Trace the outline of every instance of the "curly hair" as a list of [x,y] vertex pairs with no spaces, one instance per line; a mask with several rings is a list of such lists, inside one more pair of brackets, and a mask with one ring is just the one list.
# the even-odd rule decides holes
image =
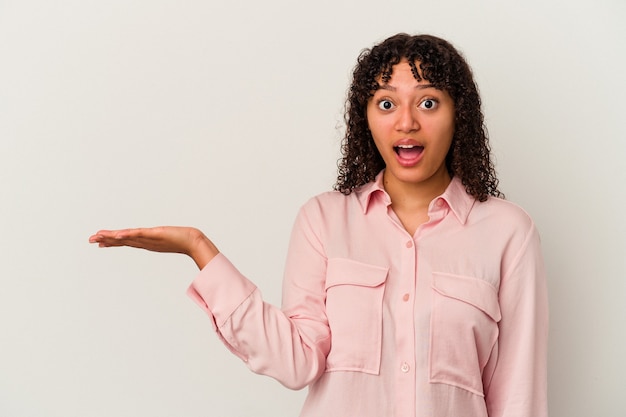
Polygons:
[[448,93],[453,100],[455,108],[455,130],[445,162],[449,174],[460,179],[468,194],[480,201],[485,201],[489,196],[504,197],[498,189],[498,181],[490,155],[490,149],[479,93],[470,68],[460,53],[447,41],[431,35],[410,35],[401,33],[387,39],[372,48],[362,51],[357,61],[347,99],[345,114],[346,132],[341,145],[342,158],[338,161],[338,177],[334,189],[349,195],[353,190],[373,180],[380,171],[385,168],[385,164],[375,145],[366,116],[367,104],[379,86],[379,79],[386,83],[390,80],[394,66],[404,59],[408,61],[415,79],[419,81],[423,78],[437,88]]

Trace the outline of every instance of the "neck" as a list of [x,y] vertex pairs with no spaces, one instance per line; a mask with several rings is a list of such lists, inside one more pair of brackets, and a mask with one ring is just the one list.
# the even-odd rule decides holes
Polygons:
[[396,178],[392,178],[386,170],[383,176],[383,181],[384,187],[391,199],[392,205],[394,209],[407,210],[427,210],[428,206],[432,200],[443,193],[450,183],[451,178],[446,169],[427,180],[416,183],[400,181]]

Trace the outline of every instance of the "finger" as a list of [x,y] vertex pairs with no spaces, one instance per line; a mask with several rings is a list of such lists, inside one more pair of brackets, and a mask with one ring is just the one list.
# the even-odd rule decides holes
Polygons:
[[96,236],[93,240],[89,239],[91,243],[97,243],[99,247],[105,247],[122,246],[126,246],[127,244],[126,242],[116,239],[112,238],[108,238],[100,236]]
[[127,247],[140,248],[150,250],[155,250],[154,246],[151,242],[143,241],[136,239],[120,239],[112,238],[114,239],[105,238],[93,243],[98,243],[98,247],[120,247],[124,246]]
[[91,243],[95,243],[100,241],[103,239],[110,238],[114,237],[117,232],[118,234],[118,231],[114,230],[108,230],[102,229],[104,230],[100,230],[91,236],[90,235],[89,242]]
[[108,236],[99,232],[89,237],[89,243],[99,243],[103,241],[108,239],[112,239],[112,237],[106,237]]
[[142,236],[144,229],[121,229],[119,230],[100,230],[93,235],[89,237],[89,242],[94,243],[100,242],[105,239],[123,239]]
[[154,227],[152,228],[141,228],[123,229],[114,231],[113,236],[117,239],[154,239],[159,238],[162,227]]
[[113,237],[105,237],[99,241],[109,247],[115,247],[124,246],[145,249],[153,251],[172,251],[171,242],[165,241],[150,231],[146,231],[145,229],[131,229],[133,230],[124,231],[114,234]]
[[[123,230],[101,230],[89,237],[89,243],[102,243],[108,246],[114,245],[119,243],[117,241],[126,237],[127,236],[132,236],[132,234],[128,231],[132,229],[127,229]],[[122,232],[122,234],[119,233]]]
[[138,233],[136,232],[140,229],[123,229],[115,231],[114,232],[111,237],[115,239],[124,239],[129,238],[134,236],[136,237]]

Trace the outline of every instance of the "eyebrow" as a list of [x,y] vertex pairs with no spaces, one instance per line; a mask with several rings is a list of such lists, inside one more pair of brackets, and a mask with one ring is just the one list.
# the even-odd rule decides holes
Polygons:
[[[379,89],[387,90],[393,92],[397,91],[397,88],[385,83],[386,84],[379,84]],[[420,90],[428,88],[437,88],[432,84],[418,84],[415,88]]]

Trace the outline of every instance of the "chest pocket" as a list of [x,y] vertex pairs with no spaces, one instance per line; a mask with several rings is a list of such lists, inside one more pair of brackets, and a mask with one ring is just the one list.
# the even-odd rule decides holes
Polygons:
[[388,269],[343,258],[330,258],[328,262],[326,280],[326,312],[331,332],[331,347],[327,360],[326,371],[357,371],[374,374],[379,374],[382,343],[382,324],[383,298]]
[[484,280],[478,278],[439,273],[433,273],[431,322],[430,327],[430,382],[447,384],[459,387],[479,395],[483,396],[482,372],[491,355],[499,334],[498,326],[501,316],[496,289]]

